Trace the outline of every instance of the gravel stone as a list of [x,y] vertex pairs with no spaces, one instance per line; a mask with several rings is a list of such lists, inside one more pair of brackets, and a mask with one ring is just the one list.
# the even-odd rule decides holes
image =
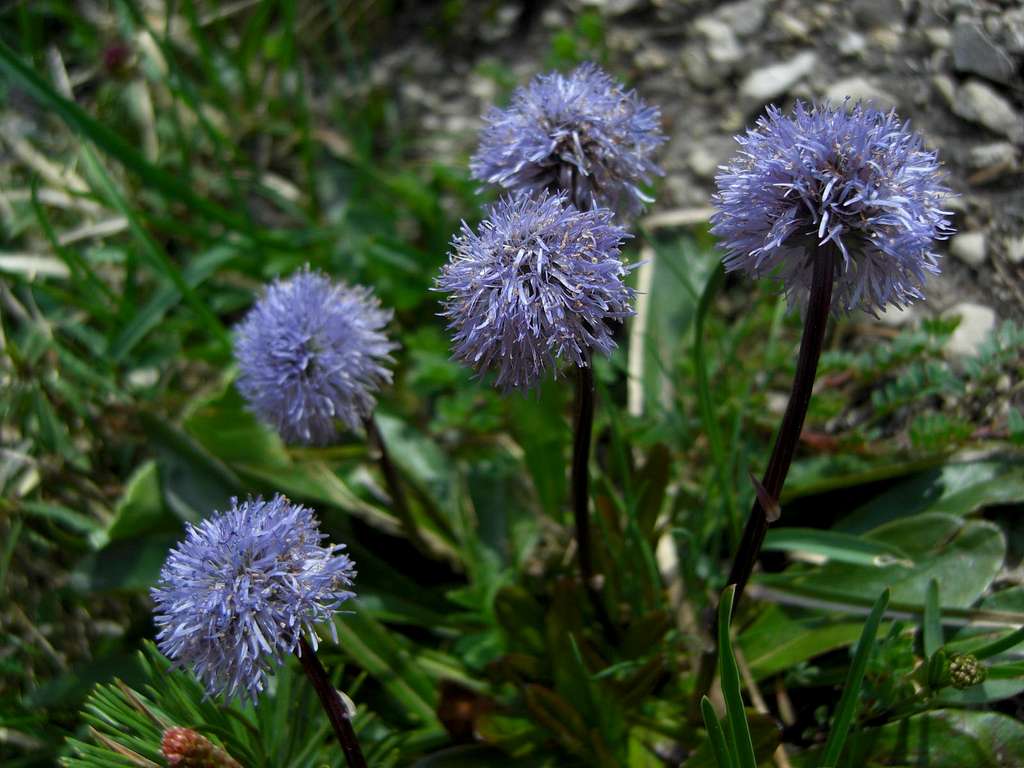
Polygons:
[[944,27],[931,27],[924,31],[925,37],[932,48],[936,50],[947,50],[952,44],[952,34],[948,28]]
[[1020,264],[1024,263],[1024,233],[1016,236],[1010,236],[1006,237],[1003,244],[1005,257],[1010,262],[1014,264]]
[[740,86],[740,96],[746,102],[753,105],[761,105],[785,94],[802,79],[814,71],[818,61],[816,54],[810,51],[805,51],[784,62],[767,66],[752,72],[744,79]]
[[825,92],[825,97],[833,103],[840,104],[848,97],[853,102],[861,102],[871,105],[880,110],[886,111],[898,107],[898,101],[897,97],[879,88],[863,77],[855,76],[837,81],[828,86]]
[[767,9],[765,0],[742,0],[744,1],[726,4],[713,13],[716,18],[727,25],[737,36],[746,37],[760,31],[765,21]]
[[838,49],[841,54],[845,56],[857,56],[864,52],[867,46],[867,40],[863,35],[851,30],[843,30],[838,41]]
[[986,256],[986,236],[984,232],[978,231],[974,232],[965,232],[957,235],[952,238],[949,249],[950,254],[973,267],[979,267],[984,264]]
[[961,322],[952,335],[947,345],[947,349],[950,354],[960,357],[974,355],[980,345],[984,341],[995,326],[996,316],[994,310],[986,306],[970,302],[964,302],[953,307],[948,314],[961,316]]
[[960,88],[953,106],[953,111],[960,117],[983,126],[1016,142],[1024,142],[1024,121],[1014,110],[1008,101],[998,94],[994,89],[978,80],[971,80]]
[[1012,143],[1000,141],[973,146],[969,149],[966,160],[967,165],[973,170],[996,168],[1013,169],[1017,164],[1019,157],[1019,150]]
[[976,23],[960,19],[954,26],[952,36],[953,59],[955,71],[979,75],[993,81],[1009,85],[1014,78],[1015,70],[1014,64],[1006,53],[990,39]]

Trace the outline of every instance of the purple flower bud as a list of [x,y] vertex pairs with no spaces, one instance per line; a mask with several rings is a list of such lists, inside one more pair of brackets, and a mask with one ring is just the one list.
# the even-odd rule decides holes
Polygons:
[[324,546],[313,511],[279,495],[268,501],[258,498],[239,503],[232,498],[232,508],[188,527],[185,540],[169,553],[153,594],[158,648],[181,667],[189,666],[211,695],[248,696],[254,703],[264,688],[268,673],[296,649],[303,635],[315,649],[318,643],[315,624],[328,624],[334,641],[338,642],[332,618],[345,601],[355,596],[349,589],[355,574],[354,563],[342,552],[343,545]]
[[382,331],[393,315],[390,310],[382,310],[369,288],[335,283],[321,273],[306,269],[286,280],[274,282],[239,325],[234,348],[240,371],[237,387],[259,418],[275,427],[285,441],[323,446],[336,438],[340,422],[355,430],[375,407],[375,393],[392,378],[386,365],[393,361],[389,354],[398,347]]
[[586,367],[590,349],[607,354],[615,347],[609,324],[631,315],[633,291],[623,281],[629,269],[620,258],[620,245],[630,235],[612,223],[613,215],[608,208],[579,212],[562,194],[551,196],[544,192],[538,197],[505,198],[494,205],[476,233],[463,222],[461,233],[453,239],[449,263],[444,266],[436,289],[448,293],[442,314],[453,332],[454,356],[482,373],[495,369],[497,386],[504,390],[532,388],[559,358]]
[[593,63],[585,63],[567,76],[557,73],[537,76],[527,87],[516,90],[507,109],[492,108],[486,115],[479,148],[470,163],[473,177],[519,193],[532,194],[543,190],[568,192],[571,201],[582,210],[605,207],[633,214],[651,201],[638,186],[663,173],[649,157],[665,139],[660,130],[660,111],[645,104],[634,91],[626,91]]
[[717,190],[712,230],[726,250],[725,267],[758,277],[770,273],[782,280],[790,305],[806,302],[812,275],[812,259],[838,254],[833,299],[833,311],[861,309],[873,315],[890,305],[900,308],[921,298],[926,275],[940,273],[933,241],[945,239],[954,231],[940,203],[949,193],[935,152],[924,149],[921,139],[894,115],[858,105],[849,110],[825,105],[811,108],[798,102],[790,119],[772,106],[752,130],[736,138],[742,149],[716,177]]

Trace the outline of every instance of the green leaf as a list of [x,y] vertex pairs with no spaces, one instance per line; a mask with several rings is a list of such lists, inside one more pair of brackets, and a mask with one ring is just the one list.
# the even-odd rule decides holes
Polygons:
[[730,768],[729,752],[722,727],[716,712],[707,696],[703,696],[701,700],[701,712],[708,734],[708,741],[718,768]]
[[797,621],[789,617],[777,606],[769,606],[758,618],[738,639],[754,679],[758,681],[787,670],[802,662],[831,651],[851,645],[859,636],[862,630],[862,623],[847,620],[841,621],[817,617]]
[[943,646],[943,635],[941,623],[941,615],[939,585],[939,581],[934,577],[929,580],[925,601],[923,621],[923,648],[926,659],[930,659]]
[[787,585],[810,589],[826,599],[851,597],[871,599],[885,588],[891,589],[893,602],[923,605],[929,580],[936,577],[943,586],[943,604],[948,607],[966,607],[974,603],[986,590],[1001,568],[1006,552],[1006,539],[998,526],[987,521],[967,520],[947,514],[921,514],[911,518],[897,520],[871,531],[865,539],[900,549],[914,562],[913,567],[894,565],[876,567],[832,562],[815,568],[792,568],[784,574],[760,577],[762,582],[783,587]]
[[704,322],[712,301],[725,281],[725,268],[719,263],[713,269],[701,294],[694,324],[693,358],[700,416],[708,441],[717,478],[730,520],[736,519],[738,510],[730,470],[730,463],[726,454],[709,387],[706,356],[704,344]]
[[889,589],[885,589],[881,594],[872,609],[857,645],[840,700],[836,710],[828,740],[826,744],[823,764],[831,768],[837,765],[848,734],[856,714],[860,691],[868,662],[873,649],[879,625],[890,597]]
[[875,567],[894,565],[909,567],[913,565],[908,555],[900,549],[884,541],[869,540],[855,535],[817,529],[787,528],[769,529],[762,549],[770,551],[784,551],[805,553],[819,556],[835,562],[851,563]]
[[[771,715],[749,712],[748,717],[757,763],[761,767],[772,764],[772,757],[779,746],[781,733],[777,722]],[[709,740],[703,740],[687,759],[682,768],[715,768],[719,765],[713,752]],[[726,762],[727,768],[733,768],[735,762]],[[728,741],[729,731],[723,729],[723,734]],[[728,760],[728,748],[726,744]]]
[[749,726],[742,698],[742,691],[739,671],[732,648],[730,633],[730,622],[736,585],[730,585],[723,591],[718,609],[718,648],[721,685],[726,705],[726,712],[731,738],[727,742],[730,746],[730,753],[734,755],[737,768],[756,768],[757,764]]
[[525,463],[544,512],[549,518],[560,519],[564,511],[567,488],[568,447],[570,443],[571,433],[566,417],[568,395],[571,387],[560,381],[546,381],[541,385],[539,396],[530,398],[517,396],[506,398],[509,422],[513,435],[525,453]]
[[167,510],[163,503],[156,461],[146,461],[132,474],[116,507],[114,517],[106,532],[106,540],[111,541],[127,540],[158,531],[168,532],[181,530],[181,521]]
[[155,533],[112,542],[96,552],[88,555],[78,564],[72,577],[72,585],[83,592],[106,591],[143,591],[154,585],[171,547],[178,543],[183,533],[179,532]]
[[396,715],[408,726],[441,726],[436,716],[437,690],[433,682],[418,666],[414,657],[410,652],[408,643],[362,611],[358,610],[338,617],[336,621],[340,644],[345,653],[381,684],[397,705]]
[[195,522],[218,510],[226,509],[232,497],[243,496],[245,489],[237,475],[182,430],[153,415],[142,413],[140,417],[148,433],[152,450],[156,454],[164,502],[170,510],[184,520]]
[[896,519],[909,517],[925,512],[964,516],[990,505],[1010,504],[1024,501],[1024,460],[986,460],[967,463],[954,463],[916,474],[867,503],[841,521],[836,528],[851,533],[862,532]]
[[22,500],[17,504],[28,516],[55,521],[76,532],[87,534],[95,534],[99,532],[100,524],[96,519],[57,504],[27,500]]
[[1024,627],[1022,627],[1000,639],[976,649],[973,651],[973,655],[980,660],[990,658],[1011,649],[1024,641]]
[[853,766],[864,765],[917,766],[929,768],[1018,768],[1024,764],[1024,723],[999,713],[946,709],[917,716],[863,732],[852,747],[847,764]]

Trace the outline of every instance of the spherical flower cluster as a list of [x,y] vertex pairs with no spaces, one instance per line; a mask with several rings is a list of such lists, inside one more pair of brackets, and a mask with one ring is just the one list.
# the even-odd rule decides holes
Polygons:
[[275,427],[285,441],[324,446],[336,437],[340,421],[354,430],[375,406],[375,393],[392,378],[386,365],[393,361],[389,354],[397,347],[383,332],[393,313],[382,309],[370,289],[333,282],[321,273],[306,269],[286,280],[274,282],[236,329],[235,353],[240,369],[238,388],[258,417]]
[[612,222],[612,213],[606,209],[578,211],[563,194],[552,196],[545,192],[536,197],[505,198],[497,203],[475,233],[463,222],[461,233],[453,239],[451,255],[438,281],[437,289],[449,294],[442,313],[453,332],[454,356],[481,372],[496,370],[496,385],[503,390],[530,389],[559,358],[586,367],[590,349],[607,354],[616,346],[608,324],[631,316],[633,291],[622,282],[629,269],[620,258],[620,246],[628,234]]
[[328,624],[337,643],[332,617],[344,602],[355,595],[349,588],[355,575],[354,565],[339,545],[324,546],[313,511],[277,495],[272,500],[250,499],[242,503],[232,498],[231,509],[188,527],[185,540],[169,553],[153,593],[159,650],[181,666],[189,666],[211,695],[246,696],[255,702],[271,670],[296,649],[303,635],[315,649],[317,642],[314,624]]
[[530,194],[543,190],[568,192],[571,202],[583,209],[604,206],[635,214],[650,200],[638,187],[662,172],[649,157],[665,139],[660,130],[660,111],[645,104],[634,91],[626,91],[593,63],[585,63],[567,76],[557,73],[538,76],[527,86],[516,91],[508,109],[492,108],[486,115],[479,149],[470,162],[474,178],[499,185],[514,192]]
[[886,113],[858,105],[851,108],[824,106],[810,108],[799,102],[791,119],[772,106],[744,136],[736,137],[743,150],[717,175],[716,212],[712,218],[713,230],[726,250],[725,267],[758,276],[777,270],[791,303],[805,303],[812,276],[812,259],[836,256],[833,310],[861,309],[873,314],[891,305],[900,308],[920,298],[926,275],[939,273],[938,256],[933,250],[935,240],[947,238],[953,231],[940,203],[949,193],[935,152],[924,149],[920,138],[892,112]]

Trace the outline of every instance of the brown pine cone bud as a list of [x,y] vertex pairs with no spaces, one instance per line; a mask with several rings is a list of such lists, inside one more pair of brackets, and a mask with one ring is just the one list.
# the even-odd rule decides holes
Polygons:
[[169,765],[175,768],[242,768],[241,764],[204,736],[191,729],[178,727],[165,730],[161,744],[161,750]]

